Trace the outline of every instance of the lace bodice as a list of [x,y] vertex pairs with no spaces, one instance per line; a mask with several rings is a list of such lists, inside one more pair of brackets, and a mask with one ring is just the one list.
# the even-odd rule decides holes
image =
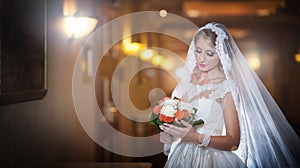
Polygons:
[[195,118],[204,120],[204,125],[198,126],[196,128],[197,132],[204,134],[215,135],[222,135],[222,134],[224,127],[224,121],[223,114],[222,101],[225,96],[228,92],[230,92],[227,86],[228,84],[226,80],[222,82],[217,84],[210,84],[202,86],[195,86],[197,87],[197,91],[193,91],[196,95],[206,92],[208,93],[204,96],[203,96],[198,99],[190,101],[191,104],[198,109]]

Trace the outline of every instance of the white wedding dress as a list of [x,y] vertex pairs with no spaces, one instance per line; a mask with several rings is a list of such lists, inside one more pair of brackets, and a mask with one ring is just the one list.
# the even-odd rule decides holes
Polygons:
[[[223,135],[224,129],[224,122],[222,104],[221,102],[225,95],[230,92],[227,81],[226,80],[218,84],[211,84],[202,86],[196,85],[188,90],[185,95],[192,95],[194,96],[185,99],[195,107],[198,109],[195,118],[204,120],[204,124],[199,126],[195,126],[197,132],[203,134],[213,136],[219,136]],[[247,167],[243,162],[236,154],[231,151],[223,151],[208,147],[202,147],[197,144],[189,142],[181,142],[178,140],[172,144],[167,163],[166,163],[165,167],[172,168],[189,168],[193,167],[210,168],[218,167],[222,168],[231,167]]]
[[[286,119],[283,113],[274,100],[262,82],[256,74],[250,67],[245,57],[242,53],[224,25],[217,23],[208,23],[197,31],[195,35],[199,32],[205,30],[210,30],[217,35],[215,43],[216,52],[218,53],[222,67],[226,80],[218,84],[211,84],[203,86],[195,85],[191,78],[197,69],[195,54],[195,44],[194,37],[189,47],[184,70],[185,73],[180,78],[179,82],[173,92],[172,97],[180,98],[194,105],[198,110],[196,118],[200,118],[204,120],[204,125],[197,127],[197,132],[205,134],[204,139],[201,145],[183,142],[179,139],[172,143],[170,150],[166,150],[168,145],[165,145],[165,152],[170,151],[167,163],[165,167],[181,167],[185,168],[194,167],[202,167],[206,168],[215,167],[249,167],[253,168],[278,167],[290,167],[295,168],[300,166],[299,155],[300,157],[300,141],[299,137]],[[240,143],[237,151],[224,151],[202,146],[206,146],[209,141],[209,136],[223,135],[224,131],[224,123],[222,106],[221,101],[227,93],[231,94],[237,111],[240,129]]]

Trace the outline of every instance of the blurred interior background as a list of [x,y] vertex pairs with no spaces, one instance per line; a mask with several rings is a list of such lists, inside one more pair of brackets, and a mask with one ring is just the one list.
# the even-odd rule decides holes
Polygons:
[[[300,88],[300,3],[296,0],[154,0],[46,0],[47,17],[47,94],[43,99],[23,102],[13,103],[0,106],[0,125],[1,137],[0,141],[1,159],[1,167],[56,167],[66,163],[89,163],[81,167],[88,167],[94,163],[111,162],[150,163],[143,166],[163,167],[167,157],[163,153],[152,156],[144,157],[128,157],[115,154],[104,149],[94,142],[83,129],[76,114],[72,97],[72,78],[75,60],[89,36],[99,28],[113,20],[130,13],[145,11],[156,11],[160,17],[167,17],[171,14],[175,14],[187,19],[199,27],[209,22],[219,22],[225,24],[251,65],[268,89],[297,133],[300,134],[300,108],[299,104]],[[110,89],[114,72],[119,63],[126,57],[139,57],[128,66],[136,70],[143,64],[151,65],[155,68],[147,68],[135,74],[131,80],[128,91],[131,101],[135,107],[141,110],[148,109],[151,105],[149,94],[152,88],[161,88],[168,97],[176,85],[176,79],[167,71],[178,71],[177,63],[172,60],[174,53],[184,60],[189,46],[177,39],[163,34],[147,32],[135,34],[119,41],[107,51],[97,69],[95,85],[97,104],[112,126],[121,132],[133,136],[149,136],[157,133],[155,127],[146,122],[137,122],[124,117],[115,106]],[[188,29],[185,25],[178,24],[174,21],[164,24],[164,32],[173,32],[184,35],[187,40],[191,40],[195,30]],[[123,31],[133,31],[134,27],[128,25]],[[81,19],[80,25],[70,25]],[[154,48],[162,48],[170,52],[160,51]],[[103,40],[99,46],[110,42]],[[150,19],[148,22],[155,24],[155,20]],[[83,64],[82,71],[88,71]],[[111,30],[109,34],[113,36],[115,32]],[[122,77],[126,77],[126,69]],[[139,26],[138,22],[133,26]],[[80,27],[84,24],[88,27]],[[28,2],[24,2],[25,7]]]

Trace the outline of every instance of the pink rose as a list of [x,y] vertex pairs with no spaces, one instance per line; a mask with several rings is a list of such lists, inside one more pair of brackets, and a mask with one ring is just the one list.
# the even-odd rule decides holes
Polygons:
[[159,114],[162,108],[162,106],[158,105],[154,107],[153,112],[155,114]]
[[166,97],[162,99],[159,101],[159,105],[160,104],[166,100],[168,100],[172,98],[170,97]]

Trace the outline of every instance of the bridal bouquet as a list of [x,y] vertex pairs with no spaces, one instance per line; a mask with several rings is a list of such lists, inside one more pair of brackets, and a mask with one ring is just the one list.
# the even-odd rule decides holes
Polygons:
[[205,122],[202,120],[195,120],[194,116],[196,115],[197,109],[193,107],[189,104],[185,102],[184,102],[180,99],[176,98],[172,99],[170,97],[166,97],[161,100],[157,103],[159,104],[154,107],[152,114],[150,118],[150,123],[159,127],[161,125],[164,123],[172,124],[180,127],[184,127],[184,125],[179,121],[183,120],[194,126],[197,125],[203,124]]

